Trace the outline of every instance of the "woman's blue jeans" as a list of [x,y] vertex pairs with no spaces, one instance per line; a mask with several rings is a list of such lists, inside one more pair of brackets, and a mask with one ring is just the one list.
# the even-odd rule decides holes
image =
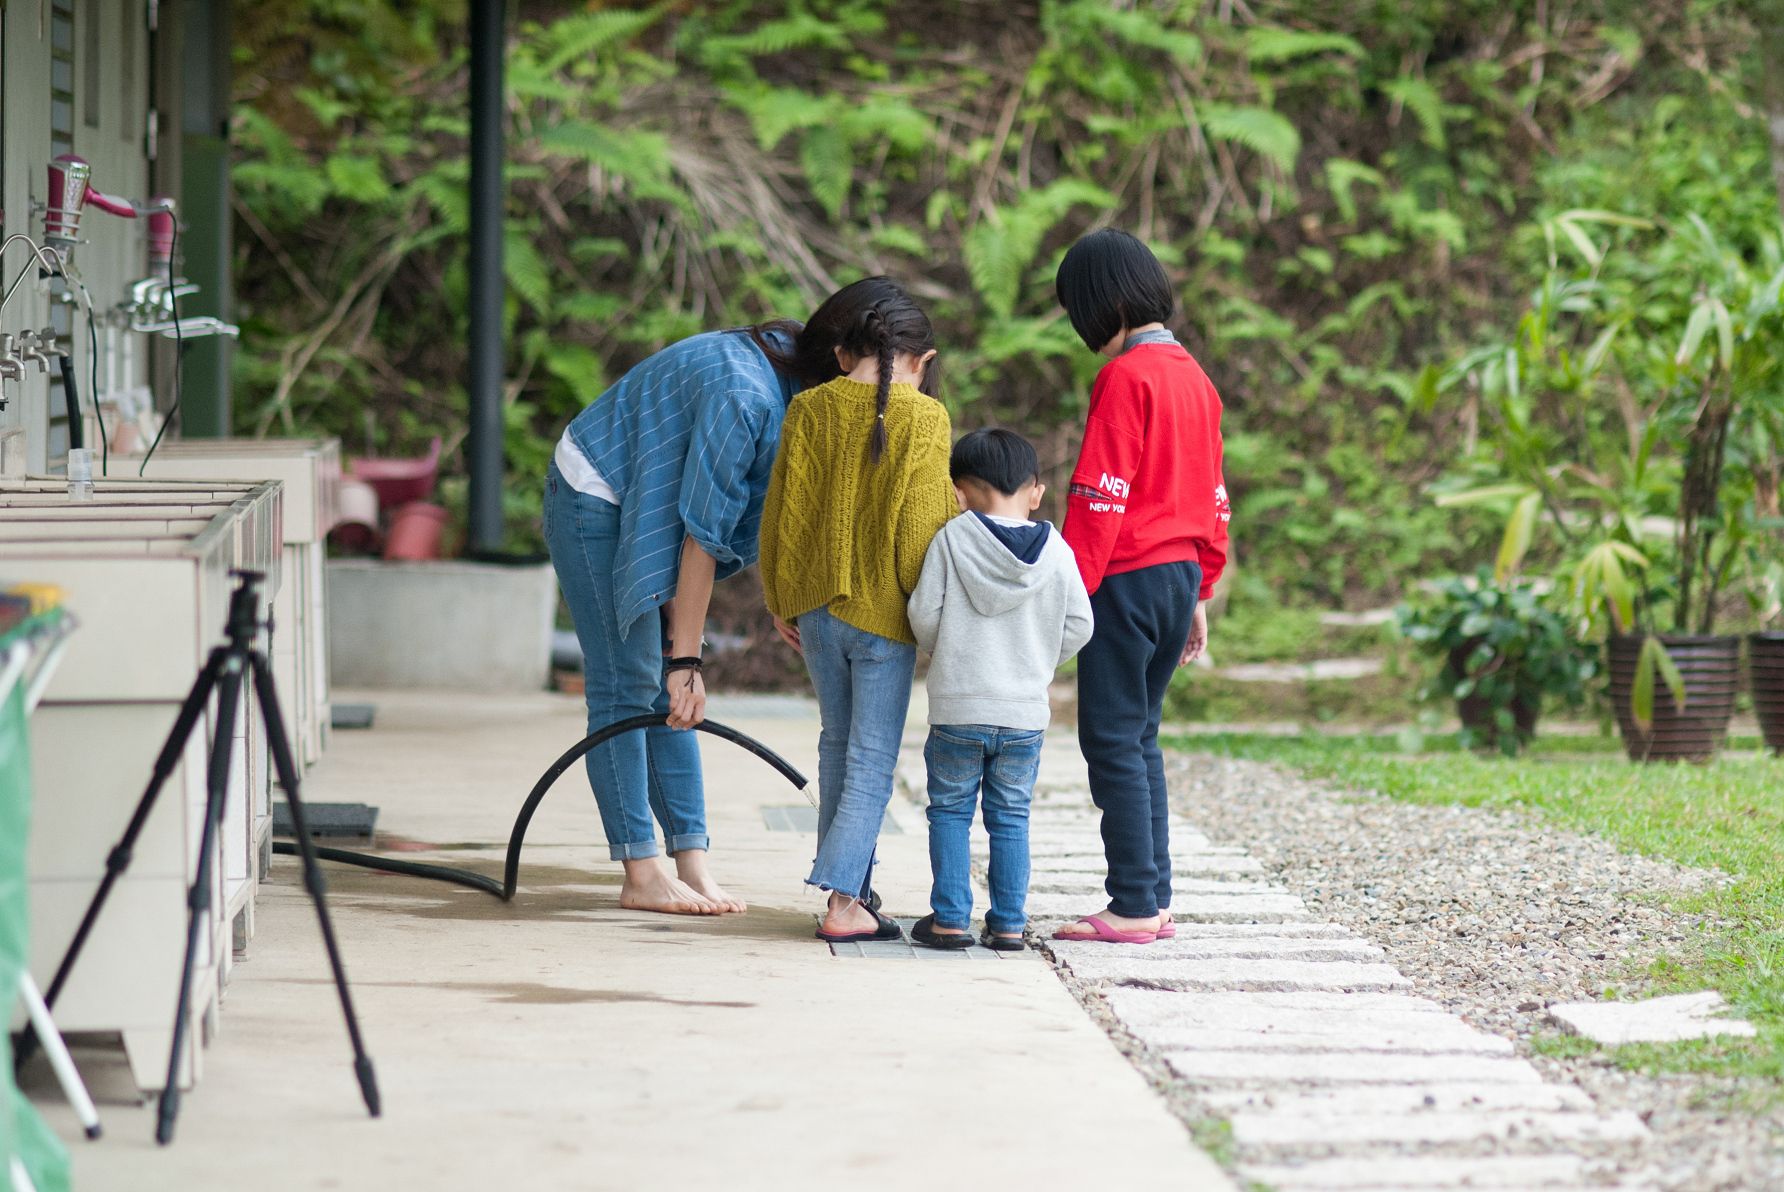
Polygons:
[[984,920],[991,931],[1001,934],[1020,934],[1026,922],[1025,905],[1030,875],[1029,814],[1045,732],[981,725],[933,725],[925,749],[928,790],[929,849],[933,878],[931,904],[937,926],[961,930],[969,929],[973,897],[970,873],[970,834],[975,808],[983,789],[983,819],[989,840],[988,883],[991,903]]
[[[660,623],[651,617],[638,621],[624,637],[617,622],[612,577],[620,527],[619,506],[573,490],[553,464],[545,481],[544,530],[554,569],[574,623],[584,658],[584,688],[590,733],[624,718],[669,710],[663,672],[664,643]],[[612,860],[632,860],[659,855],[652,819],[661,825],[668,853],[709,848],[698,745],[693,732],[661,727],[620,735],[587,753],[586,769],[600,811]]]
[[798,617],[803,654],[820,705],[818,851],[807,884],[857,898],[868,888],[875,847],[891,794],[907,714],[915,663],[915,647],[855,628],[821,608]]

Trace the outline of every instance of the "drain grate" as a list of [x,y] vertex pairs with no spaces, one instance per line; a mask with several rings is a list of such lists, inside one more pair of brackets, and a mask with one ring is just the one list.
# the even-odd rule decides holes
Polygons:
[[976,945],[970,948],[946,951],[930,948],[919,948],[909,942],[908,935],[915,922],[912,918],[897,920],[906,933],[907,938],[895,941],[872,941],[860,943],[830,944],[832,954],[840,958],[939,960],[945,959],[994,960],[1018,957],[1025,953],[999,952]]
[[[312,837],[337,837],[368,838],[372,836],[379,809],[362,803],[313,803],[306,800],[304,804],[307,826]],[[295,835],[287,804],[281,800],[274,805],[274,835],[289,837]]]
[[[813,833],[817,832],[818,810],[806,804],[798,805],[766,806],[761,809],[765,827],[771,831]],[[901,826],[888,813],[882,821],[881,835],[896,835],[903,834]]]
[[376,710],[375,705],[367,704],[336,703],[331,706],[331,728],[343,730],[363,730],[372,728]]

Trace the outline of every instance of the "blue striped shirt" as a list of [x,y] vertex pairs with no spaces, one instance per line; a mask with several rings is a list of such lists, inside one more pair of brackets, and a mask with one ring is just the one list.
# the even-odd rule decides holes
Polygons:
[[722,331],[700,334],[667,347],[637,364],[570,422],[568,435],[619,497],[621,534],[612,578],[620,631],[626,637],[636,621],[674,596],[684,538],[691,537],[717,560],[717,577],[723,579],[756,561],[761,514],[786,408],[794,389],[791,379],[780,375],[744,331]]

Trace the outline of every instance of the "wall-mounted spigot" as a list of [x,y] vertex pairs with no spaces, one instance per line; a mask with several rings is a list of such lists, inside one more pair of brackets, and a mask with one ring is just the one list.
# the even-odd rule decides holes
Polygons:
[[[0,333],[0,383],[6,381],[24,382],[25,374],[23,363],[16,353],[14,341],[15,337],[10,333]],[[5,405],[4,384],[0,384],[0,408]]]
[[240,331],[239,327],[211,316],[201,316],[151,323],[132,323],[131,330],[141,333],[158,334],[168,338],[190,339],[217,336],[239,337]]
[[50,362],[50,351],[54,350],[55,338],[53,330],[46,329],[43,334],[29,329],[19,335],[17,343],[17,357],[24,363],[35,363],[41,372],[47,372]]

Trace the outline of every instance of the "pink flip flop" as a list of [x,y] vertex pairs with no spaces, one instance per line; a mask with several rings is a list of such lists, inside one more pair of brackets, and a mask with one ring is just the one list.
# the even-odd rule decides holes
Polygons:
[[1158,933],[1150,931],[1123,931],[1114,928],[1099,916],[1093,915],[1080,918],[1075,922],[1091,926],[1095,934],[1091,936],[1064,933],[1063,929],[1054,931],[1053,938],[1057,940],[1133,944],[1150,944],[1158,938]]
[[1156,939],[1161,940],[1169,940],[1174,939],[1177,933],[1176,925],[1174,920],[1169,920],[1156,933]]

